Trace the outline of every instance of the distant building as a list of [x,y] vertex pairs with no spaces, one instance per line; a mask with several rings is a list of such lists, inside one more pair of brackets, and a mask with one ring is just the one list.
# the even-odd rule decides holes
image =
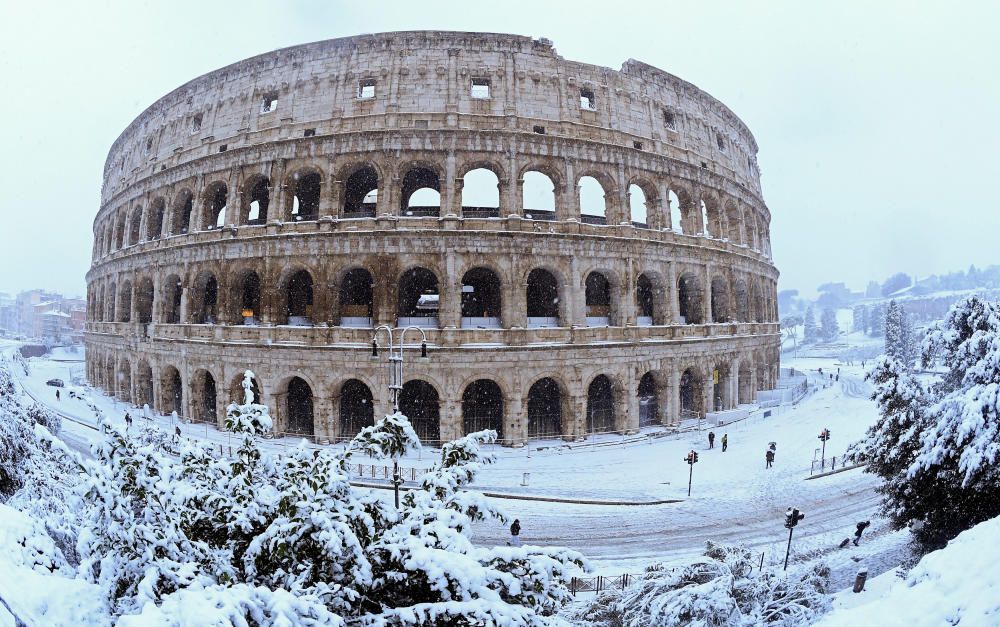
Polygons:
[[0,293],[0,329],[8,336],[20,336],[54,343],[82,341],[86,315],[86,300],[78,298],[67,298],[58,293],[37,289],[18,293],[15,297]]

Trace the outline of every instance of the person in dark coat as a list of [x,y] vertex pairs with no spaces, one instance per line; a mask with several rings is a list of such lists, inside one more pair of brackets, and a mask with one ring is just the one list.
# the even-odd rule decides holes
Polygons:
[[766,452],[766,468],[771,468],[774,460],[774,451],[769,448]]
[[728,434],[724,434],[722,437],[721,441],[722,447],[722,452],[726,452],[728,445]]
[[125,411],[125,416],[126,430],[130,427],[132,423],[132,419],[129,413]]
[[58,388],[55,392],[55,394],[57,401],[61,400],[60,390],[59,392]]
[[863,521],[856,524],[855,538],[853,541],[854,546],[858,546],[859,541],[865,529],[870,525],[870,521]]
[[714,448],[714,444],[715,436],[714,432],[710,431],[708,434],[708,437],[709,449],[713,449]]
[[519,536],[521,528],[520,524],[519,519],[515,519],[511,525],[510,528],[511,539],[509,543],[512,546],[518,547],[522,545],[521,544]]

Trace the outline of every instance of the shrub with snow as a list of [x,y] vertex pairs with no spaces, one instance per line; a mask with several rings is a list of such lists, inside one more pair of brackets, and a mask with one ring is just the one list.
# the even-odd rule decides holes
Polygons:
[[780,573],[769,571],[754,574],[753,558],[747,549],[708,543],[704,558],[682,567],[670,567],[658,564],[649,567],[639,580],[621,592],[615,591],[603,594],[573,617],[596,627],[644,627],[651,625],[666,627],[697,625],[727,627],[748,627],[752,625],[803,625],[825,612],[830,603],[825,594],[829,571],[822,565]]
[[357,451],[392,459],[419,443],[406,417],[396,413],[363,430],[343,453],[302,447],[276,458],[259,450],[253,434],[270,427],[270,417],[254,410],[249,384],[244,404],[230,406],[228,423],[244,437],[233,459],[218,459],[209,447],[184,443],[178,460],[150,441],[146,443],[108,426],[106,442],[95,448],[96,462],[90,466],[86,497],[93,507],[80,543],[83,575],[101,584],[117,614],[141,614],[165,625],[183,624],[184,606],[212,605],[220,624],[306,624],[399,625],[550,624],[554,613],[568,598],[569,571],[584,564],[580,555],[568,550],[533,547],[474,547],[467,534],[470,524],[487,516],[502,517],[481,495],[466,490],[487,457],[479,446],[495,438],[494,431],[473,434],[444,446],[441,461],[417,489],[405,493],[399,511],[370,490],[356,489],[349,484],[348,463]]

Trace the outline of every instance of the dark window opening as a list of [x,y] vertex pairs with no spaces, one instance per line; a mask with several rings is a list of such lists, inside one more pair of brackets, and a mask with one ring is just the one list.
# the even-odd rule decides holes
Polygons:
[[558,284],[555,277],[549,272],[543,269],[533,269],[528,276],[526,291],[528,326],[532,327],[559,326],[559,295]]
[[690,418],[702,415],[703,395],[701,379],[689,368],[682,375],[680,381],[679,398],[681,414],[681,418]]
[[560,389],[557,383],[551,378],[544,378],[534,383],[529,390],[527,405],[528,427],[528,439],[549,438],[555,438],[561,436],[561,414],[562,402]]
[[491,430],[496,431],[498,440],[503,438],[503,397],[501,389],[493,380],[483,379],[474,382],[467,386],[463,394],[462,403],[463,426],[465,435],[484,430]]
[[210,274],[205,277],[201,277],[196,285],[195,306],[195,315],[194,322],[201,324],[215,324],[218,316],[218,283],[214,276]]
[[374,217],[377,203],[378,191],[378,175],[372,166],[366,166],[353,173],[345,183],[345,198],[343,210],[344,218],[359,217]]
[[317,173],[311,172],[302,176],[296,175],[295,186],[295,193],[293,199],[292,216],[294,221],[303,221],[316,220],[318,216],[321,191],[321,176]]
[[169,300],[165,303],[164,322],[168,324],[176,324],[180,323],[180,316],[181,304],[183,296],[183,288],[179,278],[172,276],[167,279],[168,296]]
[[228,147],[228,145],[227,144],[223,144],[219,146],[218,151],[219,152],[221,153],[227,151]]
[[360,268],[356,268],[347,273],[341,283],[340,290],[340,306],[341,326],[362,327],[370,327],[373,314],[373,282],[371,274],[367,270]]
[[655,379],[652,373],[646,373],[640,380],[637,391],[639,411],[639,423],[640,427],[652,426],[659,423],[658,413],[658,401],[656,393],[656,384]]
[[245,276],[240,284],[239,296],[240,308],[238,318],[244,325],[252,325],[256,324],[260,316],[261,294],[261,282],[259,277],[256,272],[250,272]]
[[592,89],[586,88],[580,89],[580,105],[581,109],[592,111],[596,111],[596,97]]
[[165,414],[176,412],[180,416],[184,416],[183,401],[183,386],[179,372],[174,368],[170,366],[164,377],[164,399],[166,406],[162,409]]
[[681,324],[702,324],[702,300],[701,287],[696,278],[691,275],[682,275],[678,281],[678,306]]
[[605,325],[609,324],[611,305],[611,289],[607,278],[599,272],[591,272],[587,277],[585,283],[585,297],[587,321],[589,325]]
[[312,323],[313,309],[313,279],[306,270],[300,270],[290,278],[286,287],[286,311],[287,323],[291,325],[308,325]]
[[500,320],[501,308],[501,286],[500,281],[494,272],[485,268],[476,268],[469,271],[463,276],[462,283],[461,305],[463,321],[461,326],[472,328],[480,327],[487,328],[498,328],[502,325]]
[[726,145],[722,134],[717,134],[716,137],[718,150],[725,152],[726,148]]
[[544,126],[538,125],[534,125],[532,129],[534,133],[539,134],[546,134],[546,130]]
[[606,375],[599,375],[593,380],[588,388],[587,411],[587,429],[589,433],[603,433],[613,431],[615,427],[614,420],[614,393],[612,383]]
[[409,418],[414,430],[421,441],[425,443],[438,443],[440,439],[440,419],[439,396],[436,390],[428,383],[418,380],[413,380],[404,384],[399,401],[401,413]]
[[203,114],[200,113],[193,116],[192,120],[191,129],[193,133],[195,133],[201,130],[203,122]]
[[154,296],[154,287],[151,280],[145,278],[137,287],[135,296],[136,300],[136,310],[139,324],[147,324],[152,322],[152,312]]
[[262,114],[274,111],[278,105],[278,92],[272,91],[263,95],[261,107],[260,111]]
[[185,191],[174,210],[174,219],[171,230],[171,235],[184,234],[188,233],[193,207],[193,195],[189,192]]
[[207,205],[204,218],[205,222],[203,226],[206,229],[211,229],[223,226],[225,222],[228,199],[228,187],[223,183],[217,183],[210,187],[206,195]]
[[201,415],[197,417],[206,422],[214,423],[217,422],[217,390],[216,383],[211,374],[205,372],[201,384],[201,398],[200,409]]
[[246,224],[251,225],[257,225],[266,223],[269,203],[269,181],[265,176],[257,179],[251,188],[247,205]]
[[664,122],[667,129],[672,130],[676,130],[676,122],[675,113],[668,110],[663,111]]
[[288,412],[287,423],[287,429],[289,433],[312,436],[314,432],[313,394],[308,383],[298,377],[294,377],[288,382],[287,405]]
[[438,279],[434,273],[424,268],[413,268],[402,275],[399,281],[398,298],[398,326],[416,325],[436,327],[439,304],[439,294]]
[[643,274],[638,277],[636,290],[637,320],[638,324],[643,325],[650,325],[654,324],[654,287],[647,275]]
[[158,239],[162,236],[165,207],[165,202],[162,198],[155,201],[151,210],[148,223],[148,228],[147,239],[152,240]]
[[438,216],[440,212],[440,181],[436,172],[427,168],[418,167],[408,171],[402,181],[400,214],[406,216],[418,217],[425,216]]
[[303,137],[314,137],[316,134],[316,130],[315,128],[311,128],[309,129],[305,129],[303,132]]
[[340,435],[344,438],[354,438],[363,428],[374,425],[374,405],[372,393],[366,384],[356,379],[351,379],[342,386],[340,397]]

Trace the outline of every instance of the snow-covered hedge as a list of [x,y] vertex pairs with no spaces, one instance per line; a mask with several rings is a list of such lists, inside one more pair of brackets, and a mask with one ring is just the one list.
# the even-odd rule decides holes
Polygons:
[[650,625],[677,627],[694,625],[720,627],[745,627],[761,625],[804,625],[824,612],[830,604],[825,594],[828,580],[828,571],[823,565],[794,569],[787,574],[768,571],[755,573],[751,553],[743,547],[731,547],[708,543],[704,558],[682,567],[653,565],[633,584],[624,590],[605,592],[572,617],[582,624],[598,627],[645,627]]
[[482,547],[473,545],[468,536],[470,524],[487,516],[504,518],[483,496],[467,490],[481,464],[491,461],[479,446],[496,438],[494,431],[473,434],[444,446],[441,461],[417,489],[406,492],[397,511],[382,495],[350,486],[348,474],[351,455],[361,452],[392,460],[419,443],[408,420],[400,414],[387,416],[361,433],[342,453],[302,447],[279,457],[260,451],[253,435],[270,427],[270,417],[252,411],[253,397],[229,408],[230,425],[244,436],[233,459],[218,459],[210,447],[184,443],[178,457],[164,452],[153,437],[140,440],[107,425],[105,442],[96,447],[86,491],[91,513],[79,540],[83,575],[100,584],[116,614],[139,614],[159,625],[182,625],[193,607],[214,608],[205,615],[220,624],[474,625],[478,624],[553,625],[554,614],[569,597],[567,586],[571,570],[584,565],[581,555],[568,550],[536,547]]

